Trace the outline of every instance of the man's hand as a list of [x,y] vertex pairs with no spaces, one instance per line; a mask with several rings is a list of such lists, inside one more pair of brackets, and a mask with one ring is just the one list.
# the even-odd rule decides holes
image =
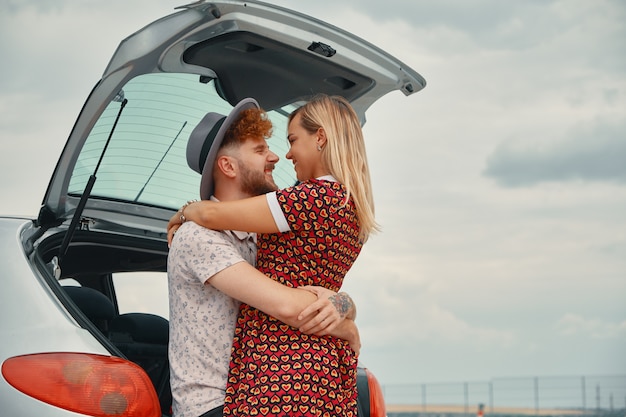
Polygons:
[[343,292],[337,293],[322,287],[314,286],[304,286],[298,288],[314,293],[319,299],[311,304],[301,312],[298,318],[300,320],[305,320],[304,324],[300,326],[299,330],[306,334],[314,334],[320,336],[326,335],[333,331],[345,318],[354,319],[356,315],[356,309],[352,300],[347,293]]

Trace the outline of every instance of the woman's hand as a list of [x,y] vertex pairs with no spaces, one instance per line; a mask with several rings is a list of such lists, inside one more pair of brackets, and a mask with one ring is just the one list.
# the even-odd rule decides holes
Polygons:
[[168,247],[171,247],[172,242],[175,234],[178,229],[180,228],[181,224],[177,224],[177,225],[168,226],[167,237],[168,243]]
[[360,335],[355,325],[354,328],[354,332],[350,338],[348,339],[348,343],[355,353],[356,358],[360,355],[360,351],[361,345]]
[[170,219],[168,223],[167,229],[168,243],[168,247],[170,247],[174,236],[179,227],[187,220],[188,220],[185,216],[185,209],[191,205],[198,202],[198,200],[190,200],[179,209]]
[[167,233],[168,247],[170,247],[175,234],[182,224],[181,213],[180,209],[171,218],[168,223],[167,228]]

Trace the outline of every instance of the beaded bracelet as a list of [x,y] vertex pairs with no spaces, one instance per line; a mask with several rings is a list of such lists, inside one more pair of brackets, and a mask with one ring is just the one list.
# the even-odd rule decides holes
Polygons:
[[185,222],[186,222],[186,218],[184,215],[184,209],[190,204],[198,202],[198,200],[189,200],[183,205],[179,211],[180,212],[180,216],[181,224]]

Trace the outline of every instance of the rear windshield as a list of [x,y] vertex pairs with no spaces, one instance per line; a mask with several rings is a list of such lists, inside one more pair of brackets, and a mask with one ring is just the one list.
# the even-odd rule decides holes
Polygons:
[[[201,82],[199,75],[187,74],[147,74],[135,78],[126,84],[116,99],[109,104],[90,133],[79,156],[71,177],[69,188],[69,195],[82,195],[90,176],[94,173],[119,112],[123,99],[127,100],[96,173],[97,178],[90,197],[130,202],[157,207],[176,209],[189,199],[198,198],[200,175],[188,167],[186,160],[186,145],[191,132],[207,112],[215,112],[227,115],[233,107],[218,95],[213,82]],[[291,163],[284,157],[288,149],[286,134],[287,116],[296,107],[288,106],[281,109],[269,112],[274,128],[269,147],[281,158],[274,172],[274,179],[280,188],[295,184],[295,176]]]

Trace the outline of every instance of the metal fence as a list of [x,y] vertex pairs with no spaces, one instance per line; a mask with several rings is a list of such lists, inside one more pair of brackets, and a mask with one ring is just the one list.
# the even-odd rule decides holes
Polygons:
[[470,415],[565,415],[615,414],[626,417],[626,375],[608,376],[499,378],[484,382],[431,383],[419,384],[385,385],[383,388],[389,416],[465,414]]

